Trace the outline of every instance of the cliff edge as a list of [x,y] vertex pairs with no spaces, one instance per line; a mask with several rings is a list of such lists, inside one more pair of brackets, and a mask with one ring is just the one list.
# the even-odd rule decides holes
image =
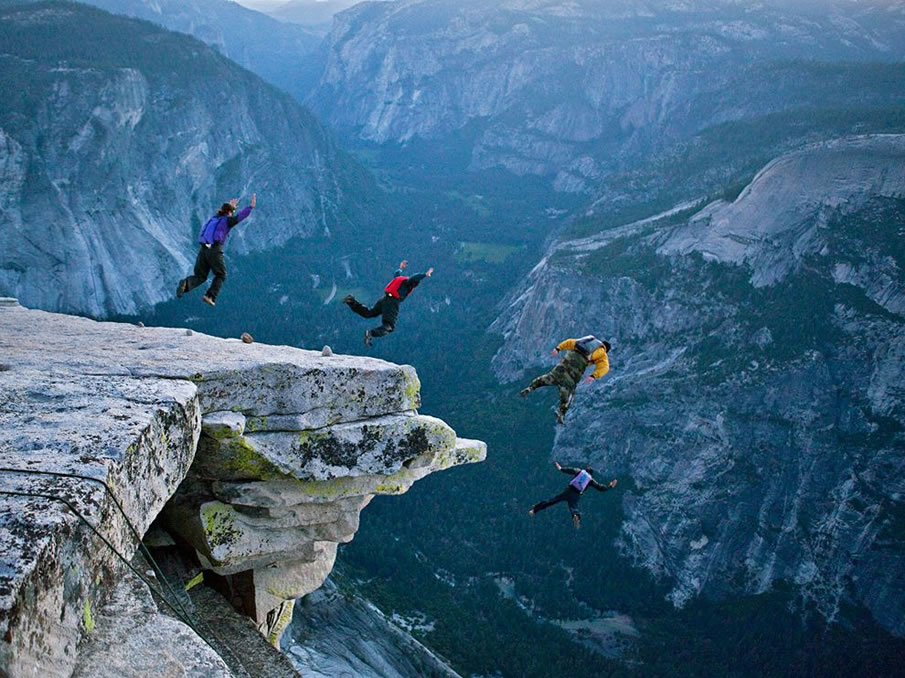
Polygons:
[[485,444],[461,439],[443,421],[418,414],[420,383],[414,369],[377,360],[216,338],[182,329],[139,327],[30,310],[7,298],[0,303],[0,538],[0,674],[71,675],[78,661],[79,649],[121,579],[142,535],[158,516],[182,544],[191,547],[204,567],[229,581],[236,602],[274,644],[290,619],[294,600],[318,588],[332,569],[338,543],[351,540],[358,526],[358,514],[376,494],[404,493],[416,479],[450,466],[484,460]]

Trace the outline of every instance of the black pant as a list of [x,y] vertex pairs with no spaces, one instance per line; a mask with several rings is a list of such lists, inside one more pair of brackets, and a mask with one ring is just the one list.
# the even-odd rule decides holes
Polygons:
[[352,311],[365,318],[373,318],[378,316],[382,316],[382,324],[371,331],[371,336],[376,337],[383,336],[394,331],[399,311],[401,300],[387,294],[375,303],[373,307],[369,308],[365,306],[353,298],[348,304]]
[[223,244],[215,244],[208,247],[202,244],[199,249],[194,268],[194,274],[183,280],[186,292],[203,284],[207,279],[212,270],[214,274],[214,278],[206,294],[210,299],[215,300],[227,276],[223,248]]
[[542,501],[536,504],[532,510],[536,513],[563,501],[567,502],[571,515],[581,515],[577,508],[581,493],[570,485],[558,495],[548,500]]

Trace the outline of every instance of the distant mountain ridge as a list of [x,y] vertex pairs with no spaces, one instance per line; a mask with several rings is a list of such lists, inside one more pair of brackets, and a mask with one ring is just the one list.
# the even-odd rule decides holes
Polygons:
[[230,238],[229,250],[238,253],[277,247],[293,237],[335,236],[352,226],[365,229],[375,213],[376,190],[369,175],[337,149],[330,135],[293,100],[192,38],[76,3],[43,2],[0,10],[0,80],[7,95],[0,104],[0,206],[0,294],[16,296],[27,306],[100,316],[116,313],[133,313],[173,296],[176,282],[192,268],[199,225],[225,200],[239,194],[246,203],[252,191],[258,192],[259,208]]
[[321,29],[325,32],[329,29],[330,24],[334,15],[356,4],[362,0],[289,0],[283,4],[267,12],[269,14],[281,20]]
[[189,34],[216,49],[225,56],[293,95],[301,95],[299,75],[310,63],[310,55],[318,46],[321,36],[300,25],[286,23],[228,0],[80,0],[86,3],[114,13],[150,21],[171,30]]
[[[313,110],[342,134],[367,144],[403,147],[421,139],[432,145],[465,144],[468,170],[504,169],[514,174],[547,176],[558,191],[592,193],[610,173],[719,123],[826,104],[831,93],[840,108],[869,99],[870,81],[854,81],[855,91],[803,66],[779,77],[765,65],[780,60],[900,62],[905,56],[905,6],[876,3],[741,3],[715,0],[684,3],[539,0],[502,2],[401,0],[393,3],[362,3],[336,16],[321,82],[306,100]],[[892,92],[888,101],[901,103],[901,92]]]

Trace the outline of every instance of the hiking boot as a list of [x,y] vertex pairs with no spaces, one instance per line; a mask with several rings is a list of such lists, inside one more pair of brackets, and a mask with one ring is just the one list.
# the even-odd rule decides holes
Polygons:
[[364,344],[369,347],[372,346],[372,337],[371,330],[366,330],[365,334],[364,335]]
[[573,524],[575,529],[579,529],[580,527],[581,518],[579,514],[573,514],[572,516]]
[[520,396],[524,397],[528,396],[531,392],[533,390],[529,387],[526,387],[520,391]]
[[179,282],[177,289],[177,298],[182,298],[185,293],[186,293],[187,289],[187,281],[184,279]]
[[346,295],[342,300],[343,304],[351,305],[355,300],[353,296],[351,295]]
[[208,295],[204,295],[201,300],[205,303],[211,306],[215,306],[215,300],[209,296]]

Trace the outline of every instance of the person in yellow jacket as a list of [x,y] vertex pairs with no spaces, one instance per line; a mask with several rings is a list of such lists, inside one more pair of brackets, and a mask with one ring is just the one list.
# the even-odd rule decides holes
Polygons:
[[519,393],[524,397],[541,386],[555,386],[559,387],[560,403],[557,413],[557,421],[562,425],[565,421],[565,415],[572,401],[576,387],[581,380],[587,367],[593,364],[595,368],[593,373],[585,379],[586,384],[602,377],[610,370],[608,356],[611,346],[609,342],[600,340],[591,335],[578,339],[568,339],[560,343],[553,351],[554,357],[562,351],[566,352],[560,362],[549,372],[534,379],[531,384]]

